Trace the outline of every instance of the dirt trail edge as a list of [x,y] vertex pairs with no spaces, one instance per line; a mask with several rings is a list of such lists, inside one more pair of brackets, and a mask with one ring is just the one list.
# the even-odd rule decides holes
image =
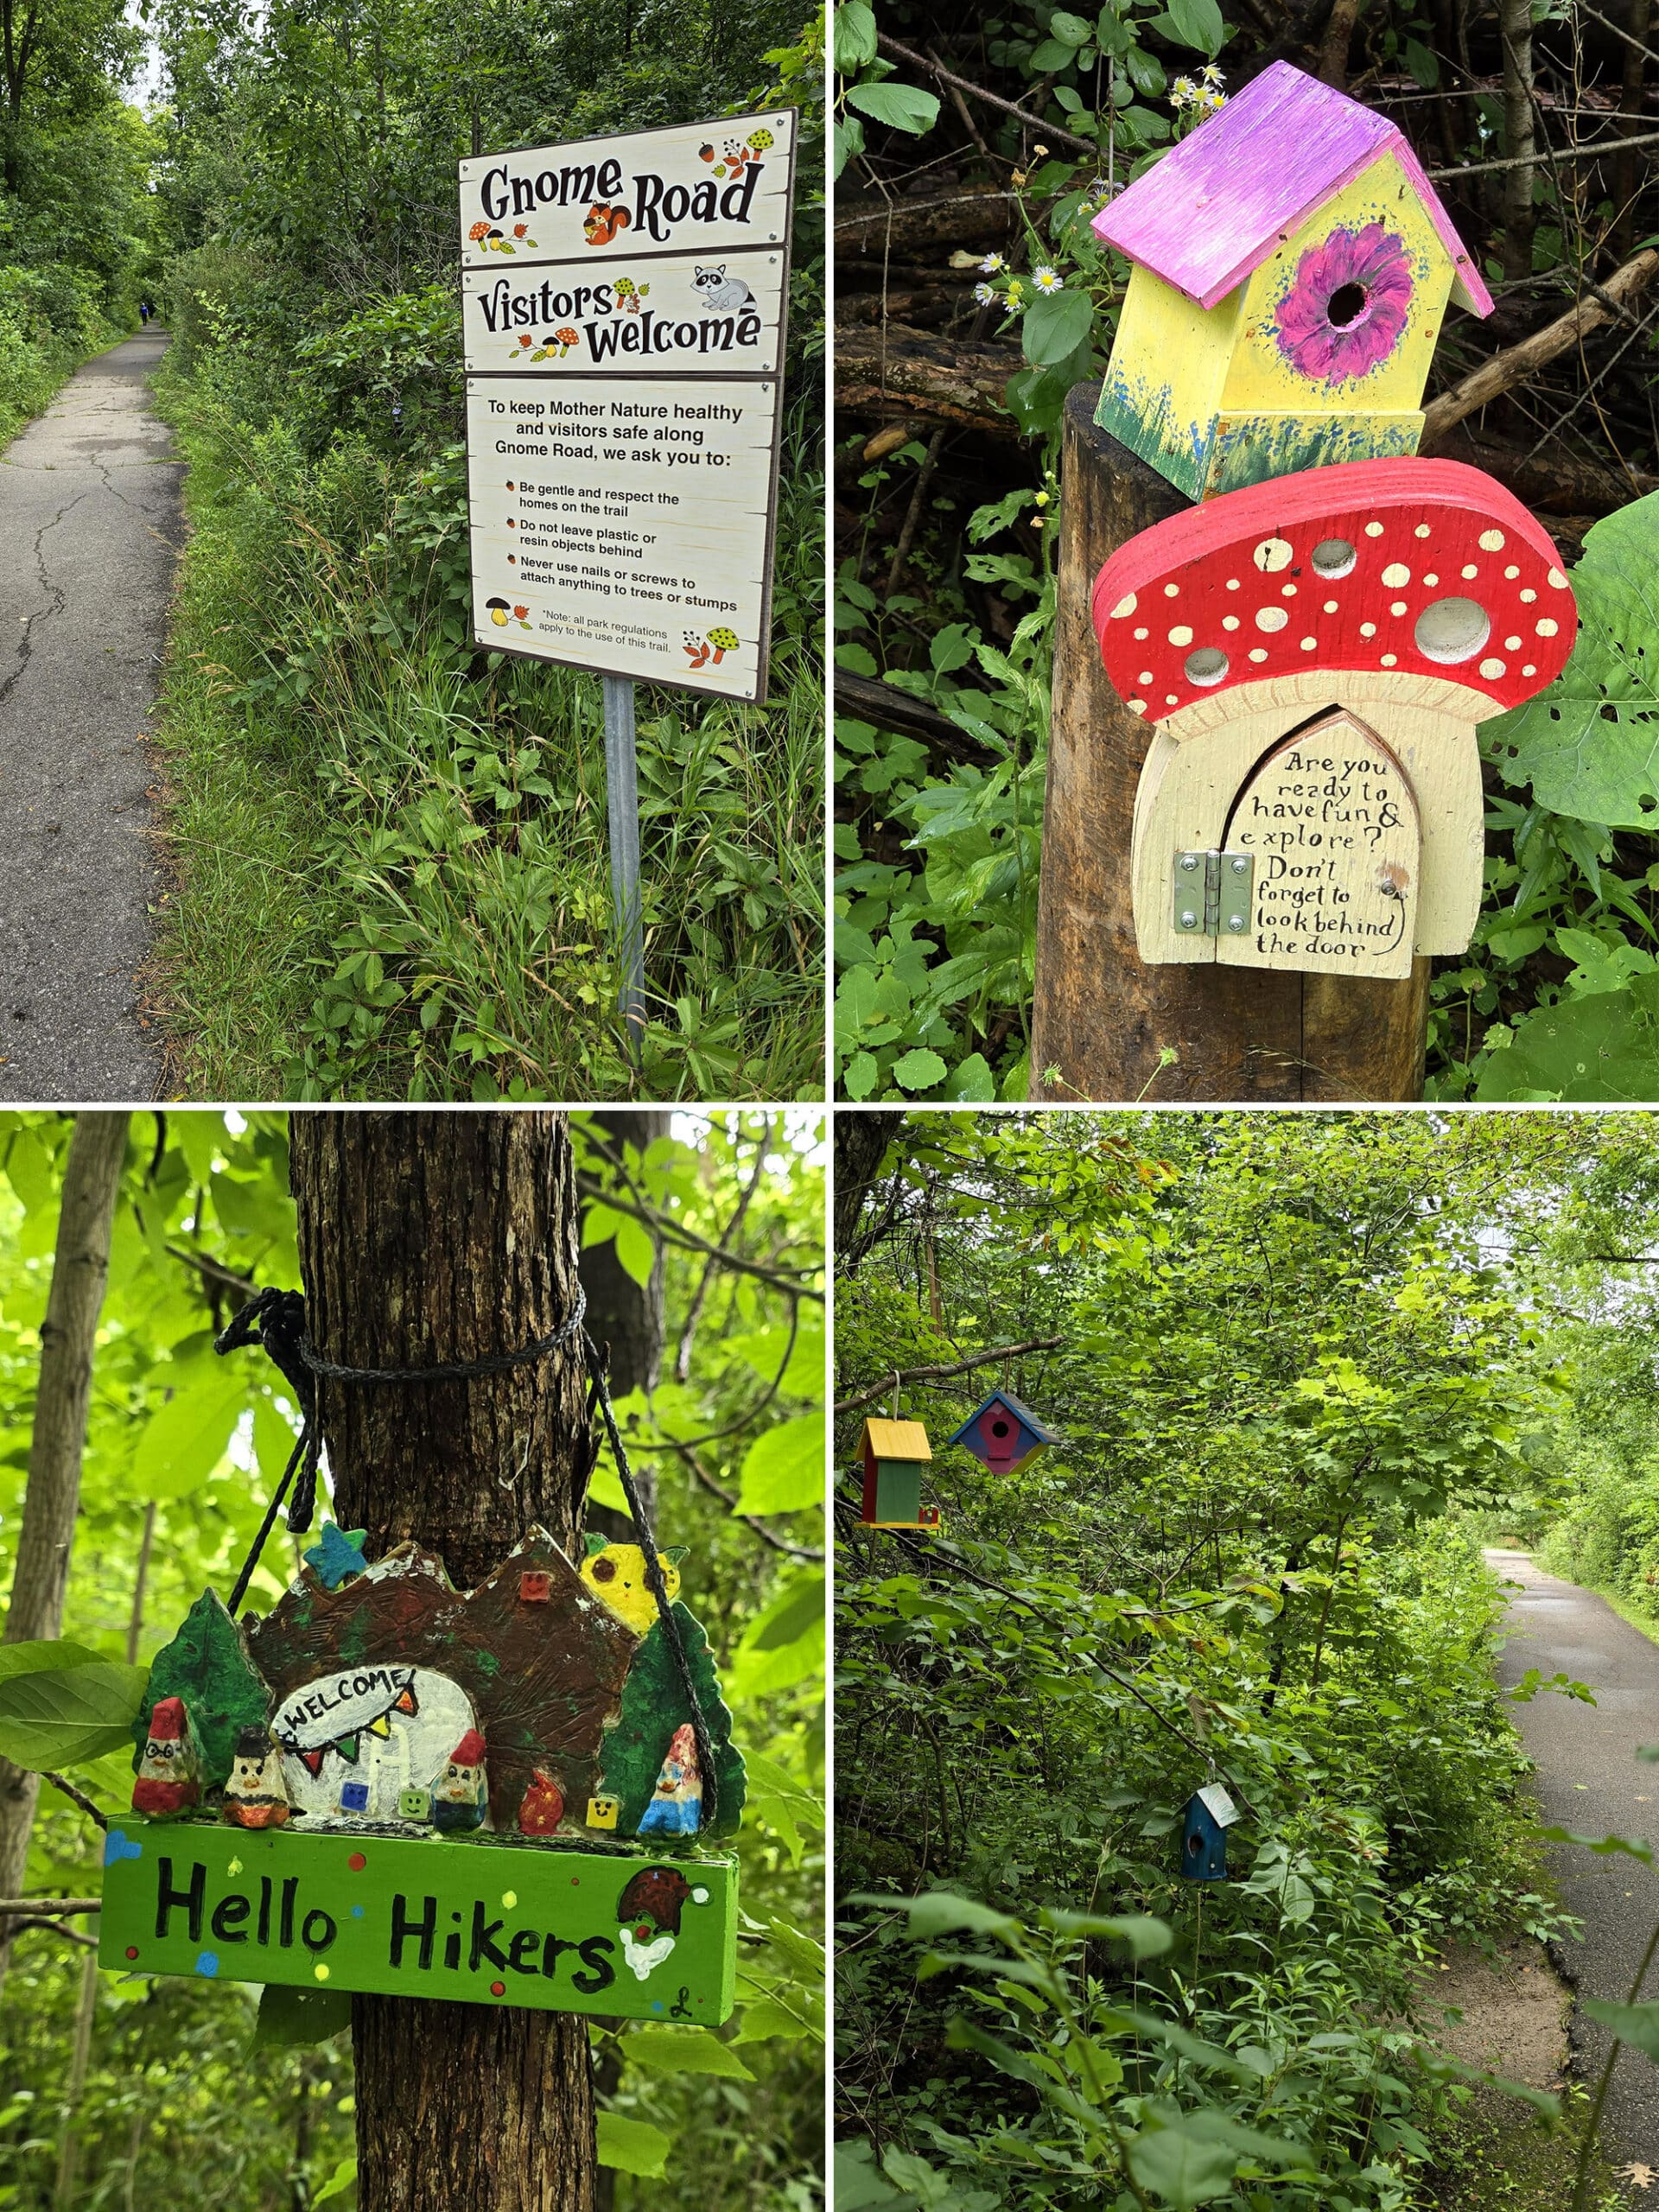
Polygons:
[[[1659,1766],[1637,1760],[1637,1745],[1659,1743],[1659,1648],[1590,1592],[1541,1573],[1524,1552],[1491,1549],[1484,1556],[1501,1580],[1524,1586],[1508,1592],[1507,1638],[1497,1668],[1500,1683],[1510,1688],[1535,1666],[1547,1677],[1562,1670],[1594,1691],[1595,1707],[1549,1692],[1510,1708],[1536,1770],[1534,1783],[1543,1821],[1581,1834],[1659,1839]],[[1624,1853],[1597,1855],[1580,1847],[1552,1847],[1552,1862],[1564,1904],[1585,1923],[1582,1941],[1560,1943],[1555,1955],[1577,1997],[1624,2000],[1659,1913],[1659,1876]],[[1626,2048],[1616,2068],[1603,2122],[1603,2147],[1611,2159],[1659,2164],[1659,2065]],[[1592,2082],[1605,2060],[1609,2039],[1575,2007],[1571,2030],[1577,2072]],[[1659,1961],[1641,1991],[1643,2000],[1659,1999]]]
[[181,467],[150,402],[146,381],[168,342],[160,331],[127,340],[82,366],[51,408],[0,454],[0,1100],[146,1101],[156,1097],[163,1073],[159,1040],[140,1025],[138,973],[148,956],[161,879],[150,839],[152,772],[143,736],[156,694],[176,552],[181,542]]

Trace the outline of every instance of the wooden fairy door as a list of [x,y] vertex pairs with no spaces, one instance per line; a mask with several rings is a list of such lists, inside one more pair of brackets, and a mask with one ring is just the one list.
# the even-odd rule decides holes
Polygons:
[[1218,963],[1380,979],[1406,978],[1411,972],[1421,876],[1421,842],[1416,799],[1397,759],[1363,721],[1339,708],[1280,743],[1259,762],[1235,798],[1224,838],[1224,856],[1244,854],[1255,861],[1249,927],[1219,936],[1215,954]]

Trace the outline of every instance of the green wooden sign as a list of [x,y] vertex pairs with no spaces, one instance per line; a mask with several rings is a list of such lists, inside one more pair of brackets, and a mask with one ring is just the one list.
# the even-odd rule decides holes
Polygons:
[[662,1858],[523,1843],[486,1834],[412,1838],[344,1829],[313,1834],[130,1816],[106,1835],[99,1965],[114,1972],[175,1974],[717,2025],[734,2005],[738,1866],[730,1854]]

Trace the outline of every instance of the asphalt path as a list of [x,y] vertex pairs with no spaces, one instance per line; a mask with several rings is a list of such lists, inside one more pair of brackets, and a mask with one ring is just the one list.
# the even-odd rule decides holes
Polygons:
[[161,882],[151,841],[153,772],[144,739],[157,688],[176,553],[181,541],[181,467],[146,385],[168,342],[164,333],[149,331],[82,365],[52,407],[0,454],[0,1100],[150,1101],[162,1087],[162,1053],[141,1016],[142,979]]
[[[1501,1580],[1524,1586],[1508,1591],[1507,1636],[1497,1669],[1501,1684],[1510,1688],[1535,1666],[1547,1677],[1563,1671],[1594,1691],[1595,1706],[1548,1692],[1510,1708],[1536,1770],[1534,1783],[1544,1822],[1583,1834],[1659,1840],[1659,1765],[1637,1760],[1638,1745],[1659,1744],[1659,1648],[1590,1592],[1541,1573],[1525,1553],[1493,1549],[1484,1556]],[[1659,1874],[1624,1853],[1595,1854],[1580,1847],[1554,1846],[1549,1851],[1564,1904],[1584,1923],[1583,1938],[1554,1947],[1554,1955],[1576,1997],[1624,2001],[1659,1914]],[[1613,2160],[1659,2164],[1659,2065],[1626,2046],[1616,2068],[1603,2122],[1604,2149]],[[1575,2004],[1571,2030],[1577,2071],[1589,2082],[1598,2079],[1610,2044],[1605,2031],[1582,2015]],[[1642,1987],[1643,1999],[1659,1999],[1658,1961]]]

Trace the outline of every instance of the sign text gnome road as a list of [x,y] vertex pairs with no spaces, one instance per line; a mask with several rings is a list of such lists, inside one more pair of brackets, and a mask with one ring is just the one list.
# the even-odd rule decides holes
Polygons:
[[793,111],[471,159],[460,165],[474,639],[491,648],[755,702],[766,697],[779,429],[795,136]]

